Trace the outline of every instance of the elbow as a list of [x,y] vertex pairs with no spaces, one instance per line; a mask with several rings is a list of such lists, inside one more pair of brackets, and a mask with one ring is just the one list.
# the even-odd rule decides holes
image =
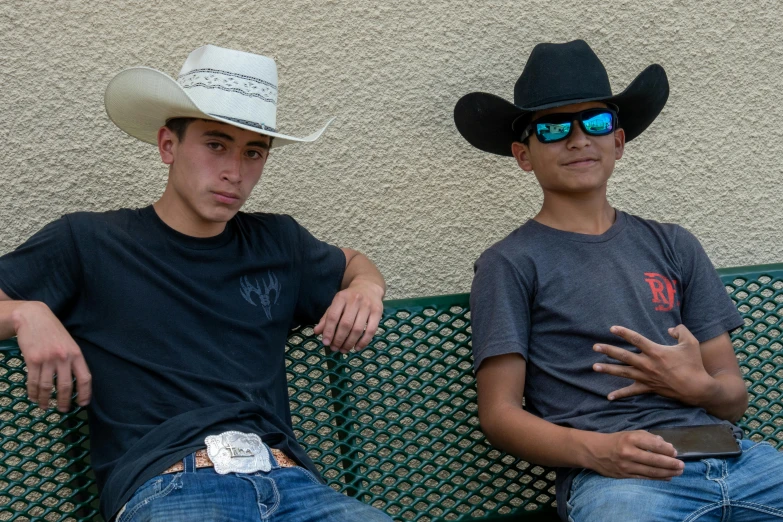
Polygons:
[[713,385],[710,391],[708,401],[711,399],[712,403],[708,405],[700,403],[709,413],[721,419],[734,423],[738,422],[744,416],[749,404],[749,396],[743,378],[737,375],[724,374],[714,375]]
[[736,423],[741,420],[748,408],[749,404],[749,399],[748,395],[743,386],[742,393],[740,397],[738,397],[737,406],[730,419],[728,419],[731,423]]
[[749,406],[749,395],[744,381],[741,377],[736,379],[735,384],[736,388],[735,388],[733,404],[735,406],[732,411],[728,420],[733,423],[737,422],[743,417]]
[[481,430],[485,437],[488,443],[493,447],[501,449],[498,440],[495,436],[495,432],[488,426],[484,423],[480,421],[480,426]]
[[506,451],[501,439],[496,436],[496,432],[491,430],[487,430],[482,424],[481,429],[485,436],[487,442],[494,448],[502,451]]
[[478,415],[481,430],[489,444],[498,449],[504,450],[501,435],[500,437],[501,430],[498,422],[497,421],[498,416],[493,412],[486,409],[479,408]]
[[725,405],[722,411],[713,412],[716,416],[732,423],[736,423],[741,420],[748,408],[749,402],[748,395],[743,383],[741,390],[739,387],[729,403]]

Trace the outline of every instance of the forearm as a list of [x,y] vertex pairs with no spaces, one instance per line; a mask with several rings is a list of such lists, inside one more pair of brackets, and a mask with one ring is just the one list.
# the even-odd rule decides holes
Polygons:
[[89,369],[79,347],[60,321],[45,303],[36,301],[14,301],[7,299],[0,299],[0,339],[5,339],[16,335],[27,369],[27,380],[28,398],[46,408],[53,389],[53,385],[56,381],[58,409],[62,412],[69,410],[72,394],[72,377],[76,378],[79,405],[84,406],[89,402],[91,394],[91,377]]
[[683,464],[675,458],[674,448],[661,438],[640,430],[613,433],[608,434],[578,430],[555,425],[524,411],[521,400],[525,383],[526,361],[518,354],[506,354],[485,359],[477,373],[479,416],[482,430],[492,444],[516,456],[541,465],[565,467],[575,467],[591,469],[603,475],[619,478],[632,477],[645,477],[657,479],[665,479],[679,474]]
[[727,372],[708,377],[702,387],[703,392],[697,396],[688,400],[690,404],[704,408],[707,412],[719,418],[734,422],[738,421],[746,411],[748,404],[748,395],[743,379],[733,373]]
[[480,416],[482,430],[492,445],[513,455],[533,463],[548,466],[577,467],[590,467],[592,445],[596,436],[601,438],[602,434],[562,427],[542,419],[514,405],[494,407],[492,412]]
[[365,255],[355,251],[346,250],[348,251],[346,269],[342,282],[341,289],[345,289],[352,285],[361,284],[371,284],[378,287],[379,297],[383,298],[386,288],[385,281],[378,269]]

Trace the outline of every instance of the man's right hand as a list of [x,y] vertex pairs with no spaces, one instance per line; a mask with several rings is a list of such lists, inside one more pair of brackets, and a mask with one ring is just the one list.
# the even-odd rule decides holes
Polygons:
[[484,360],[477,372],[478,403],[481,428],[492,445],[511,454],[540,465],[591,469],[604,476],[615,478],[638,478],[668,480],[683,473],[684,463],[677,459],[674,447],[658,436],[645,431],[629,431],[606,434],[569,428],[551,423],[524,410],[522,403],[526,370],[526,361],[521,355],[512,353],[490,357]]
[[672,445],[659,436],[641,430],[620,432],[608,434],[598,433],[590,433],[589,438],[586,442],[589,449],[587,467],[604,476],[615,478],[636,478],[662,480],[669,480],[673,477],[681,475],[685,464],[676,458],[676,451]]
[[46,304],[32,301],[19,304],[13,315],[18,343],[27,367],[27,387],[29,399],[46,410],[56,377],[58,411],[65,412],[69,410],[73,388],[73,380],[75,376],[78,396],[77,401],[80,406],[87,406],[91,397],[91,375],[80,348]]

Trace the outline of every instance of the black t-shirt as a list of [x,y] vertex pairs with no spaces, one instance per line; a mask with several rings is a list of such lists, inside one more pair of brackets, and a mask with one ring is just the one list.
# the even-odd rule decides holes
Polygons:
[[91,459],[101,493],[101,512],[108,521],[143,483],[204,444],[204,437],[232,429],[257,433],[269,446],[279,448],[316,473],[316,468],[295,439],[291,425],[284,359],[286,336],[292,325],[317,323],[339,289],[345,268],[345,257],[341,250],[318,240],[287,215],[237,213],[218,237],[196,238],[180,234],[161,221],[152,207],[97,213],[74,213],[46,226],[16,250],[0,258],[0,287],[11,299],[44,301],[58,316],[82,350],[93,377],[93,395],[89,410],[91,437]]

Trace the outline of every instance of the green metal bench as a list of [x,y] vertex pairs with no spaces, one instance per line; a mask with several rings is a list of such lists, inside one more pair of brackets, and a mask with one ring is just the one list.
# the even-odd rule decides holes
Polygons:
[[[290,333],[286,362],[293,422],[297,436],[333,488],[382,509],[401,522],[488,519],[554,520],[554,471],[524,462],[490,447],[479,428],[470,345],[471,336],[467,294],[434,297],[387,301],[380,333],[369,347],[355,356],[327,355],[310,327]],[[2,341],[0,351],[0,521],[97,521],[97,491],[89,464],[89,439],[85,410],[78,409],[65,415],[37,408],[26,400],[24,364],[14,341]],[[740,424],[749,438],[783,446],[783,334],[783,264],[720,270],[723,281],[745,319],[745,326],[731,333],[750,397],[750,405]]]

